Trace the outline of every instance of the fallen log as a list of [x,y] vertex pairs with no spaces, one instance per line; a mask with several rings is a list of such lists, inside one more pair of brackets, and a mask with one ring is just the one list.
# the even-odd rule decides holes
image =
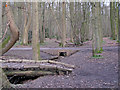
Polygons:
[[24,71],[29,70],[39,70],[52,71],[57,71],[58,70],[63,71],[67,71],[72,72],[73,69],[65,68],[54,65],[55,66],[51,65],[38,65],[34,66],[29,66],[17,67],[19,68],[15,67],[4,66],[2,67],[4,71],[5,69],[6,71],[9,70],[9,71],[18,70]]
[[45,60],[39,61],[32,60],[20,59],[10,59],[8,60],[0,60],[0,62],[7,63],[28,63],[26,62],[33,63],[45,63],[56,64],[65,66],[69,68],[75,68],[75,66],[74,65],[66,64],[61,62],[49,60]]
[[40,76],[51,75],[55,75],[55,73],[47,71],[15,71],[9,72],[11,71],[7,71],[4,73],[8,76]]
[[72,72],[73,69],[69,69],[69,68],[62,67],[55,65],[29,65],[31,66],[27,65],[25,66],[18,67],[16,66],[17,67],[7,66],[2,66],[2,68],[5,72],[10,71],[8,72],[19,71],[49,71],[57,74],[62,73],[67,74],[71,72]]

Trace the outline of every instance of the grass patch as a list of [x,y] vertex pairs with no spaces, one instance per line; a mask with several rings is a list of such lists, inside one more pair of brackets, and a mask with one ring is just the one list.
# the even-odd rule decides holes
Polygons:
[[117,43],[120,43],[120,40],[117,40]]

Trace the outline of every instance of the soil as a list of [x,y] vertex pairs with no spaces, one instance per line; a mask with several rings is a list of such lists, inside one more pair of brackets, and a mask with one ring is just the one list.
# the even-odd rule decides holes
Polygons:
[[[16,86],[19,88],[117,88],[118,86],[118,50],[117,46],[116,41],[113,41],[108,38],[104,38],[104,45],[103,45],[105,48],[102,54],[102,58],[92,58],[92,52],[91,50],[86,48],[87,47],[91,47],[91,42],[89,41],[84,43],[84,46],[78,46],[82,48],[84,48],[83,49],[69,56],[60,58],[59,57],[58,61],[74,65],[77,67],[73,70],[73,72],[68,75],[62,75],[46,76],[37,78],[37,79],[24,82],[24,84]],[[8,59],[12,58],[27,59],[32,59],[32,50],[11,50],[7,52],[3,57]],[[50,44],[46,44],[45,46],[41,46],[41,48],[44,47],[51,47],[51,45],[52,44],[54,44],[55,45],[52,45],[52,48],[59,47],[57,43],[55,44],[54,43],[55,43],[53,39],[50,43]],[[40,53],[42,59],[48,59],[53,55],[43,52]],[[21,46],[14,46],[17,47],[23,47]],[[48,41],[50,41],[49,39]],[[52,43],[51,42],[54,42]]]

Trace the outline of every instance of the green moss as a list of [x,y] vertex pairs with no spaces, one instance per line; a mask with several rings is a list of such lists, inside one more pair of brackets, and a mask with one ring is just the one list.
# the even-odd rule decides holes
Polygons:
[[102,53],[102,51],[97,49],[96,48],[95,53]]
[[8,36],[2,43],[1,45],[0,43],[0,49],[5,47],[6,45],[9,41],[10,40],[10,36]]
[[104,51],[102,47],[100,49],[101,52]]
[[99,55],[93,55],[92,58],[103,58],[103,56]]
[[120,43],[120,40],[117,40],[117,43]]

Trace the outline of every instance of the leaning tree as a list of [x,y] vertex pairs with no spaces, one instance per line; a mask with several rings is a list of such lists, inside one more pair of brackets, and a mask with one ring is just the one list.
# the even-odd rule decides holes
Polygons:
[[17,25],[15,23],[13,14],[11,10],[10,5],[11,4],[7,3],[7,7],[5,7],[5,9],[7,13],[6,12],[8,23],[9,21],[10,34],[11,32],[10,36],[7,37],[0,45],[0,55],[2,55],[7,52],[11,47],[12,49],[12,47],[16,42],[19,38],[19,31]]
[[[13,14],[11,10],[10,3],[5,3],[7,4],[5,8],[7,17],[7,21],[9,22],[10,34],[11,32],[10,36],[9,36],[3,41],[2,42],[0,45],[0,55],[2,55],[8,51],[16,42],[19,38],[19,34],[18,30],[19,32],[18,28],[15,23]],[[0,81],[1,85],[0,83],[1,87],[2,88],[11,88],[12,86],[6,76],[3,72],[1,67],[2,65],[0,67],[0,76],[1,74],[0,78],[1,82]]]

